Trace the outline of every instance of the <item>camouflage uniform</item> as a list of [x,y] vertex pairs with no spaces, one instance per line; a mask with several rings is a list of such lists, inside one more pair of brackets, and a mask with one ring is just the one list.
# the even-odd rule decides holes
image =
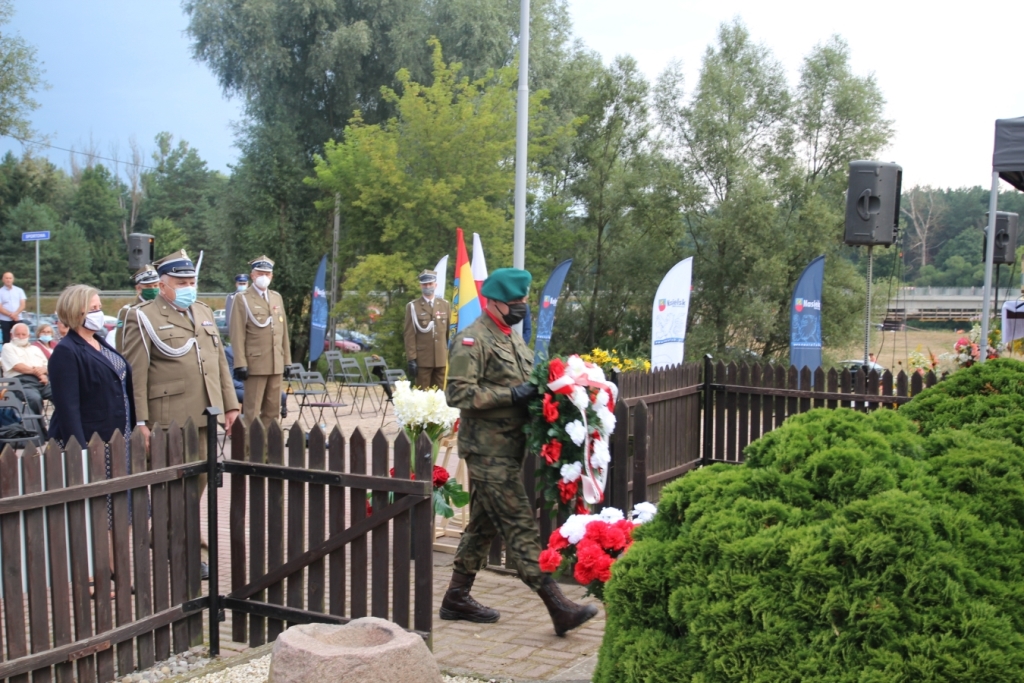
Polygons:
[[526,407],[512,407],[511,387],[526,382],[532,370],[533,354],[519,334],[506,335],[486,312],[455,337],[450,354],[446,395],[448,404],[461,410],[457,450],[467,464],[471,482],[470,520],[462,535],[454,563],[454,571],[472,576],[485,566],[492,541],[499,533],[507,547],[507,557],[516,564],[521,579],[535,591],[540,589],[544,577],[539,568],[540,539],[529,500],[526,495],[521,475],[522,464],[526,453],[526,439],[523,428],[527,421]]

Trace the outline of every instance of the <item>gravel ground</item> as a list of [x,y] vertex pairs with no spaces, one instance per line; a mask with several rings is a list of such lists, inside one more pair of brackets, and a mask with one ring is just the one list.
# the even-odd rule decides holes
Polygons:
[[179,676],[204,667],[210,663],[209,652],[205,646],[199,646],[174,656],[163,662],[159,662],[149,669],[128,675],[120,679],[120,683],[157,683],[165,679]]
[[[234,666],[192,679],[188,683],[266,683],[271,661],[271,655],[266,655],[240,665]],[[447,683],[484,683],[481,679],[459,676],[450,676],[444,675],[443,680]],[[152,682],[159,679],[149,678],[151,670],[122,679],[127,683],[139,683],[145,680]],[[197,661],[201,660],[208,664],[209,659],[195,657]],[[163,663],[154,668],[159,671]],[[494,683],[497,679],[490,679],[490,683]],[[195,648],[201,650],[205,653],[205,648]],[[182,657],[189,653],[183,653]]]

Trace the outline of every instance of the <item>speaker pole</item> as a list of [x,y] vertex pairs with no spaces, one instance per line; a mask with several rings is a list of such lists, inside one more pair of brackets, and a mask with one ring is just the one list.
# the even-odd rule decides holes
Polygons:
[[865,319],[864,355],[863,359],[864,363],[865,377],[870,370],[869,362],[870,348],[870,327],[872,303],[873,267],[873,245],[868,245],[867,250],[867,295]]
[[997,218],[997,212],[999,181],[999,175],[998,171],[993,171],[990,197],[988,223],[986,234],[986,246],[983,297],[983,306],[981,324],[981,333],[979,359],[981,363],[986,361],[987,355],[991,309],[992,281],[995,244],[995,230]]

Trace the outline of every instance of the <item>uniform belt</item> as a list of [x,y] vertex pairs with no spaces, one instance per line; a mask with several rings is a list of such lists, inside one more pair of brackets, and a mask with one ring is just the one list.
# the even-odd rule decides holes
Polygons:
[[481,410],[471,409],[462,409],[460,415],[462,419],[498,419],[517,418],[524,419],[528,417],[528,410],[524,407],[511,407],[507,407]]

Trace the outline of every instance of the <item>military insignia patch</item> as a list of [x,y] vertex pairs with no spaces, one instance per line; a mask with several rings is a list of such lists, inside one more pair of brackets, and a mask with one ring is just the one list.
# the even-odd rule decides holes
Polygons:
[[213,326],[214,323],[211,321],[205,320],[201,322],[203,326]]
[[463,338],[462,343],[463,345],[468,346],[473,346],[475,342],[476,341],[472,338]]

